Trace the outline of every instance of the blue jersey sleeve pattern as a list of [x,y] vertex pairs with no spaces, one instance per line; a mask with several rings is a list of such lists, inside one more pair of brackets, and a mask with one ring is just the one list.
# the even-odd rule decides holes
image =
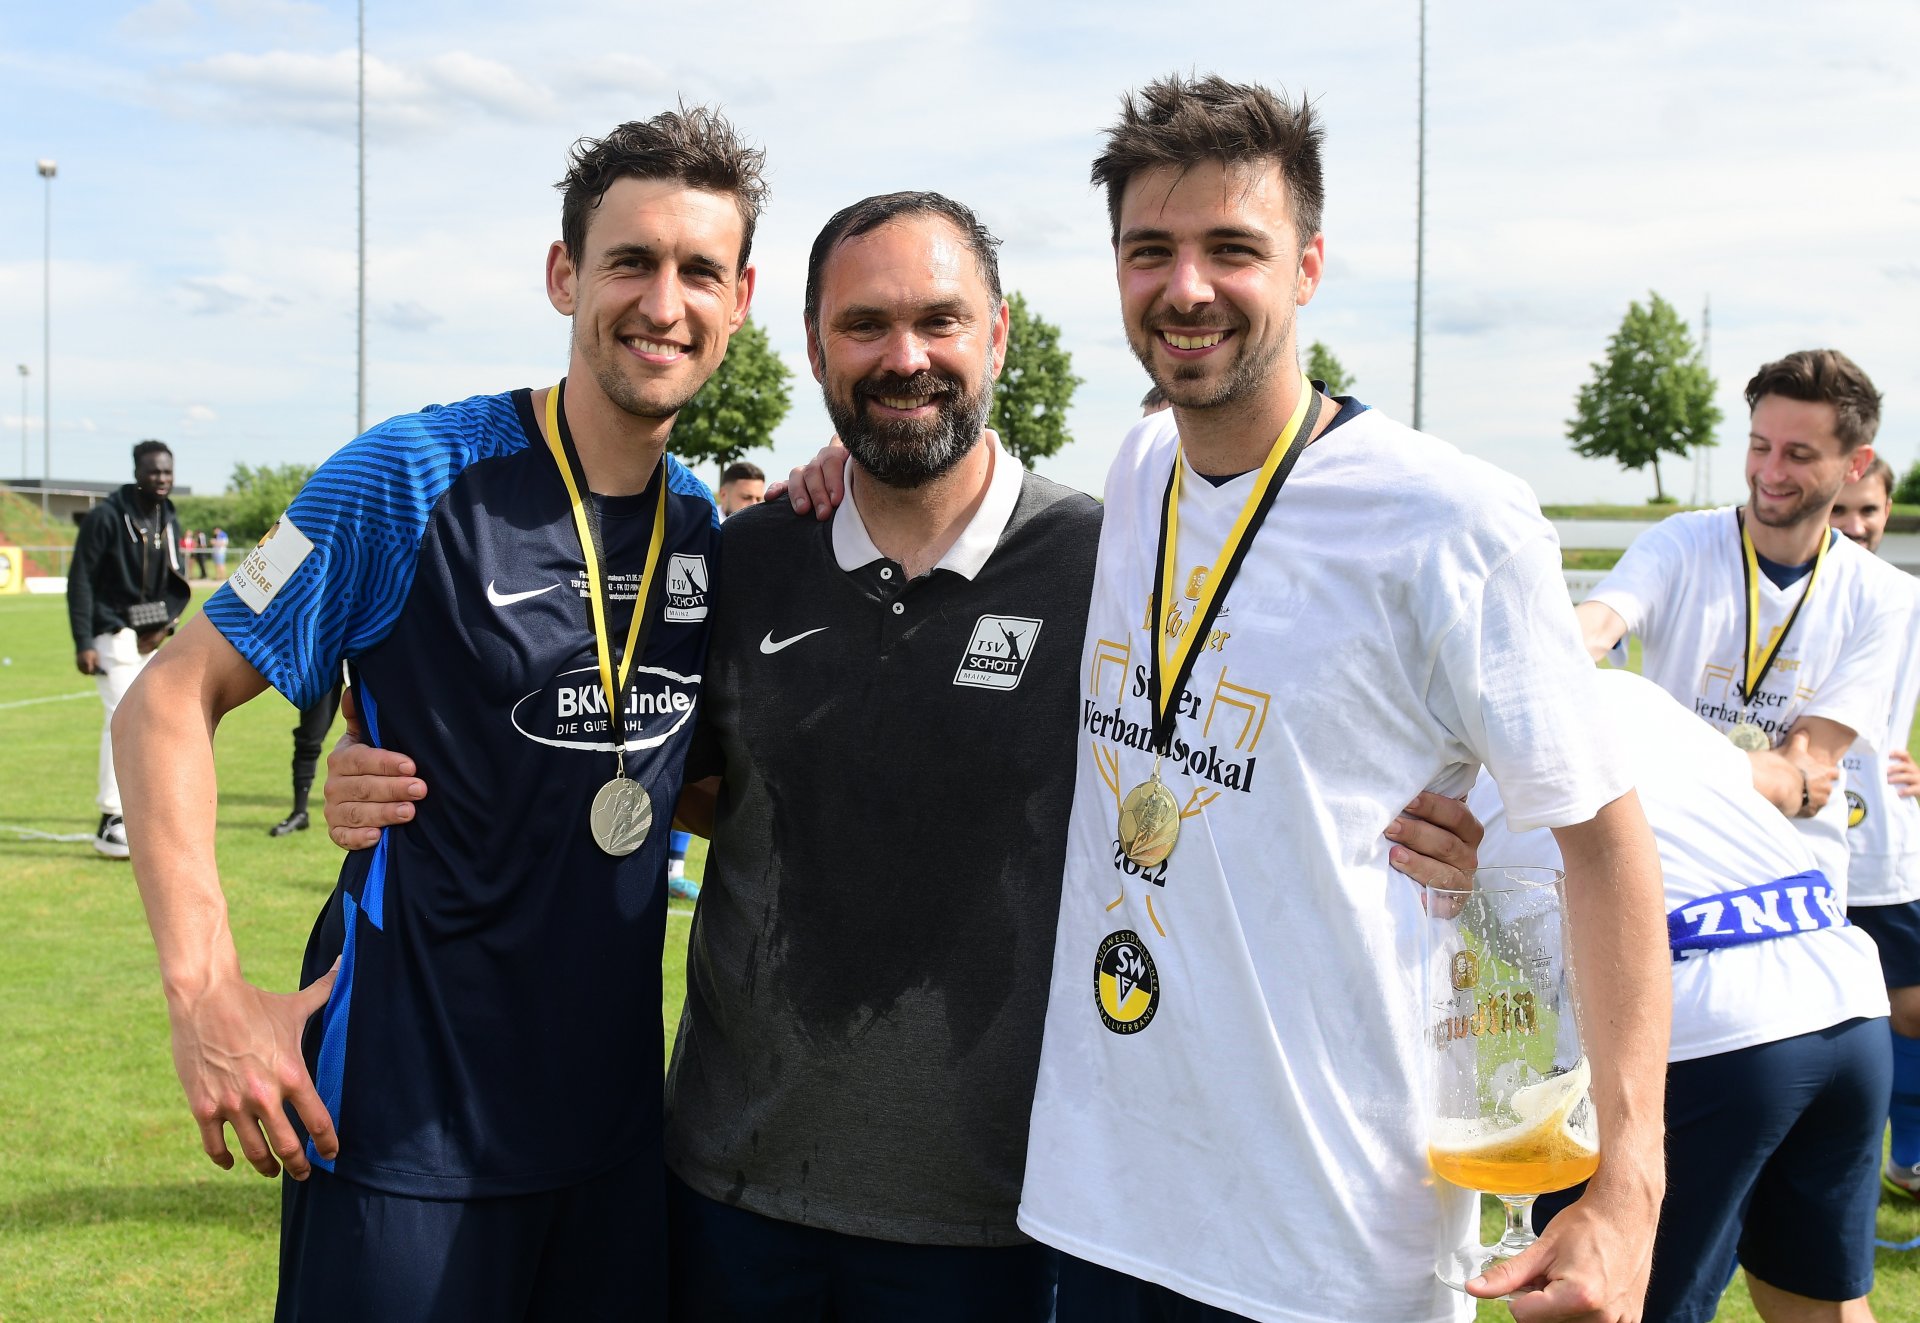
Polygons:
[[313,704],[334,685],[342,662],[377,645],[388,635],[411,589],[428,515],[462,470],[477,461],[518,451],[529,443],[510,395],[480,397],[391,419],[368,431],[326,461],[296,496],[284,519],[313,544],[311,551],[258,613],[227,584],[204,607],[208,618],[262,676],[299,708]]
[[718,527],[721,518],[717,504],[711,491],[703,481],[670,454],[665,457],[669,491],[675,495],[700,498],[712,509],[713,527]]

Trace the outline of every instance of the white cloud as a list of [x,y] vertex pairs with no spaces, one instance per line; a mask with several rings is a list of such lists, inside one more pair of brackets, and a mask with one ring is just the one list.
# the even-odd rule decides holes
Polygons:
[[212,0],[212,8],[222,21],[256,27],[279,27],[312,25],[328,17],[326,6],[301,0]]
[[179,38],[200,26],[201,17],[189,0],[151,0],[125,14],[114,27],[115,34],[124,40],[139,43],[167,43]]
[[[358,60],[353,49],[324,54],[285,50],[257,53],[227,51],[179,66],[156,83],[156,96],[217,120],[271,121],[334,135],[353,134],[357,122]],[[370,137],[387,142],[453,128],[473,112],[515,122],[550,120],[559,108],[555,93],[501,61],[458,50],[403,64],[369,53],[366,62],[367,113]]]
[[680,88],[675,78],[654,61],[641,56],[617,52],[588,56],[566,74],[560,83],[568,94],[590,96],[606,94],[630,98],[637,102],[654,102],[671,97]]
[[182,279],[178,287],[188,303],[190,311],[196,315],[221,315],[241,310],[253,304],[255,300],[251,293],[235,287],[236,282],[230,278],[193,277]]
[[445,320],[440,315],[424,305],[413,301],[402,301],[389,305],[378,314],[380,322],[392,328],[403,332],[416,333],[428,330]]

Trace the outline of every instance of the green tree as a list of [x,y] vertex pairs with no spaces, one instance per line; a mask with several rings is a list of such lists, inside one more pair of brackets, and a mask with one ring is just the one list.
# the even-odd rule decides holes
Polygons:
[[1920,504],[1920,460],[1916,460],[1899,480],[1892,496],[1893,502],[1900,504]]
[[250,466],[243,463],[235,465],[228,494],[231,501],[231,524],[225,526],[232,543],[242,545],[259,540],[284,512],[316,469],[310,464],[293,464]]
[[1715,445],[1714,431],[1723,416],[1713,401],[1715,385],[1684,320],[1656,293],[1650,293],[1648,305],[1631,304],[1602,361],[1593,364],[1593,378],[1577,392],[1575,416],[1567,422],[1567,434],[1576,452],[1587,458],[1613,458],[1625,469],[1653,468],[1656,502],[1667,502],[1658,461],[1663,452],[1683,456],[1695,447]]
[[1311,380],[1323,382],[1329,394],[1336,396],[1351,394],[1354,378],[1324,342],[1316,340],[1310,345],[1306,355],[1305,374]]
[[723,469],[750,450],[770,447],[773,432],[789,411],[791,371],[773,348],[764,330],[749,318],[731,338],[724,359],[693,399],[678,412],[669,442],[675,454],[687,463],[711,462]]
[[1007,296],[1010,322],[1006,357],[989,413],[988,425],[997,432],[1004,447],[1030,469],[1036,460],[1052,455],[1072,440],[1066,429],[1066,414],[1081,379],[1071,373],[1072,355],[1060,347],[1058,327],[1031,313],[1022,294],[1014,291]]

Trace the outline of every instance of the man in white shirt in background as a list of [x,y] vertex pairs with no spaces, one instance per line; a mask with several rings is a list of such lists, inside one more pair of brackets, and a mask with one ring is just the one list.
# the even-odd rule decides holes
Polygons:
[[1745,506],[1675,514],[1641,535],[1577,611],[1591,656],[1603,657],[1629,633],[1643,640],[1643,673],[1750,754],[1757,788],[1805,832],[1837,901],[1845,904],[1849,858],[1844,775],[1838,765],[1857,739],[1884,742],[1898,650],[1906,641],[1912,594],[1896,584],[1900,574],[1828,527],[1830,510],[1843,487],[1862,478],[1872,460],[1881,401],[1867,375],[1842,353],[1827,349],[1797,352],[1762,367],[1745,388],[1751,415],[1746,477],[1750,494]]
[[[1857,741],[1844,760],[1851,854],[1847,916],[1875,940],[1892,1008],[1890,1022],[1893,1055],[1892,1138],[1883,1179],[1888,1188],[1910,1199],[1920,1194],[1920,802],[1920,775],[1906,747],[1920,690],[1920,606],[1916,606],[1899,659],[1888,730],[1878,752],[1868,740]],[[1877,455],[1862,478],[1843,489],[1832,509],[1831,526],[1871,553],[1877,552],[1886,529],[1894,483],[1893,469]],[[1898,576],[1907,591],[1920,593],[1920,582],[1905,574]]]
[[[1668,1323],[1709,1323],[1737,1262],[1747,1273],[1751,1297],[1767,1323],[1820,1319],[1869,1323],[1883,1104],[1891,1071],[1884,1024],[1887,1008],[1873,942],[1834,907],[1809,903],[1808,879],[1816,864],[1809,842],[1753,789],[1750,761],[1651,682],[1624,670],[1598,675],[1600,711],[1626,747],[1632,777],[1659,846],[1673,959],[1673,1026],[1666,1095],[1668,1187],[1655,1246],[1645,1317]],[[1503,864],[1560,867],[1562,858],[1549,832],[1512,830],[1498,789],[1484,773],[1467,802],[1485,828],[1480,857]],[[1578,1197],[1578,1189],[1541,1197],[1535,1223],[1543,1226]]]

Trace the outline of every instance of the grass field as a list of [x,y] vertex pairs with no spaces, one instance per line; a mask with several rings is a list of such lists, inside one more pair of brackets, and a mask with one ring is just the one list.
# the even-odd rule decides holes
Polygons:
[[[27,839],[20,831],[79,836],[91,831],[99,710],[90,680],[75,673],[60,599],[0,597],[0,859],[0,1271],[0,1323],[82,1320],[255,1320],[271,1316],[278,1186],[244,1171],[221,1173],[202,1157],[168,1057],[166,1018],[144,921],[127,866],[97,859],[85,843]],[[265,831],[287,811],[293,709],[271,693],[228,718],[220,733],[219,858],[245,970],[266,988],[289,990],[311,922],[332,884],[339,858],[319,830],[275,841]],[[1920,1318],[1920,1255],[1882,1255],[1874,1304],[1882,1321]],[[665,955],[666,1023],[671,1034],[684,979],[685,908],[676,904]],[[1888,1205],[1881,1210],[1881,1235],[1896,1241],[1920,1235],[1920,1212]],[[1755,1318],[1736,1284],[1720,1315],[1729,1321]],[[1481,1318],[1506,1318],[1504,1306],[1489,1305]]]

